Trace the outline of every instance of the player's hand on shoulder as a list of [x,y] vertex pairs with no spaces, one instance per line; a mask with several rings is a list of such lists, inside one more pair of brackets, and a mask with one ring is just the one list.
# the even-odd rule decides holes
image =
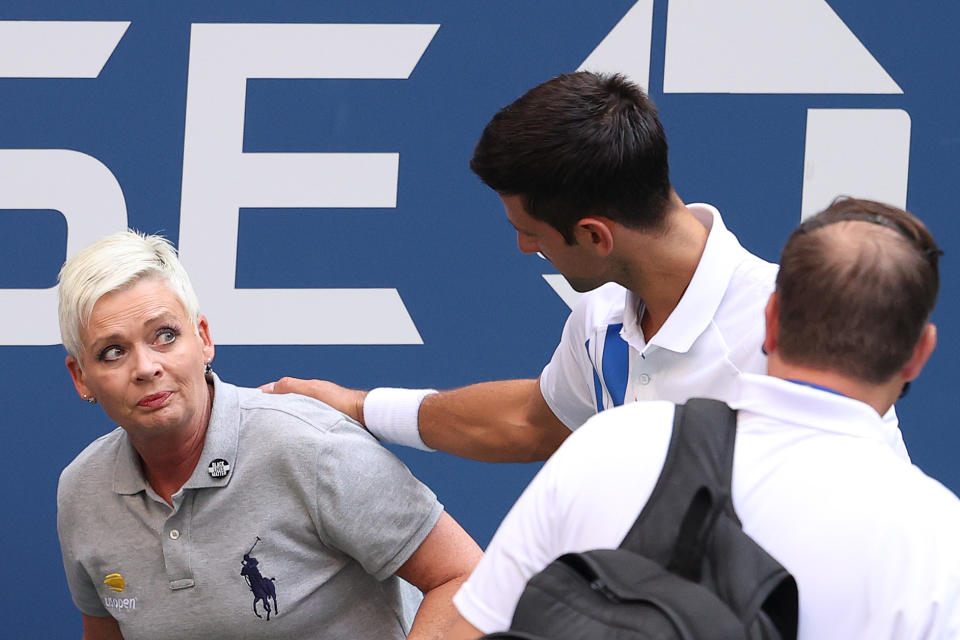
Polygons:
[[311,397],[321,401],[340,411],[363,425],[363,404],[367,391],[346,388],[329,381],[321,380],[307,380],[290,377],[284,377],[276,381],[264,384],[259,387],[264,392],[277,394],[294,393]]

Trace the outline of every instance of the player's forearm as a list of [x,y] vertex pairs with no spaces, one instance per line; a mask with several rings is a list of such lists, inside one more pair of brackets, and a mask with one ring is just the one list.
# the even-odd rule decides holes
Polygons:
[[463,457],[490,462],[523,462],[546,459],[562,442],[570,432],[551,412],[541,396],[537,379],[524,379],[480,383],[426,397],[419,409],[419,430],[421,438],[430,447]]
[[377,388],[368,392],[342,387],[329,381],[285,377],[260,388],[268,393],[299,393],[323,401],[357,421],[383,442],[425,449],[438,449],[463,457],[492,462],[520,462],[546,459],[569,434],[568,428],[552,413],[541,394],[538,380],[531,379],[485,382],[438,394],[432,390]]

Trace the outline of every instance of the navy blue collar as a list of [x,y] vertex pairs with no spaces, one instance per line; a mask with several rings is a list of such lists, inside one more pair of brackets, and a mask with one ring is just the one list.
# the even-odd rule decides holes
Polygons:
[[847,397],[846,395],[840,392],[828,387],[812,383],[807,381],[796,379],[783,379],[792,383],[805,386],[824,391],[840,396]]

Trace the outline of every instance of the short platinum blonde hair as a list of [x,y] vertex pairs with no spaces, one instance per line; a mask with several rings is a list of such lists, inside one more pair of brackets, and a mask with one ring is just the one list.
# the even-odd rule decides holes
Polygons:
[[107,236],[91,244],[67,260],[59,272],[59,303],[58,312],[62,342],[68,353],[78,358],[82,348],[80,337],[81,328],[88,323],[96,303],[105,294],[131,287],[145,278],[157,277],[164,279],[181,302],[196,327],[199,314],[199,302],[188,276],[179,260],[172,244],[163,236],[146,234],[133,230],[128,230]]

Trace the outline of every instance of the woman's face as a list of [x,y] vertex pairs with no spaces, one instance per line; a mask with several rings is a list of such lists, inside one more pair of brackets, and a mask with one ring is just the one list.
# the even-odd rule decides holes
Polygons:
[[80,330],[82,349],[79,360],[69,355],[66,362],[79,394],[95,397],[110,418],[135,437],[145,438],[189,432],[192,428],[205,426],[210,398],[204,374],[205,364],[213,358],[214,350],[206,319],[201,315],[195,330],[183,305],[162,278],[145,278],[129,288],[105,294],[96,302],[88,324]]

